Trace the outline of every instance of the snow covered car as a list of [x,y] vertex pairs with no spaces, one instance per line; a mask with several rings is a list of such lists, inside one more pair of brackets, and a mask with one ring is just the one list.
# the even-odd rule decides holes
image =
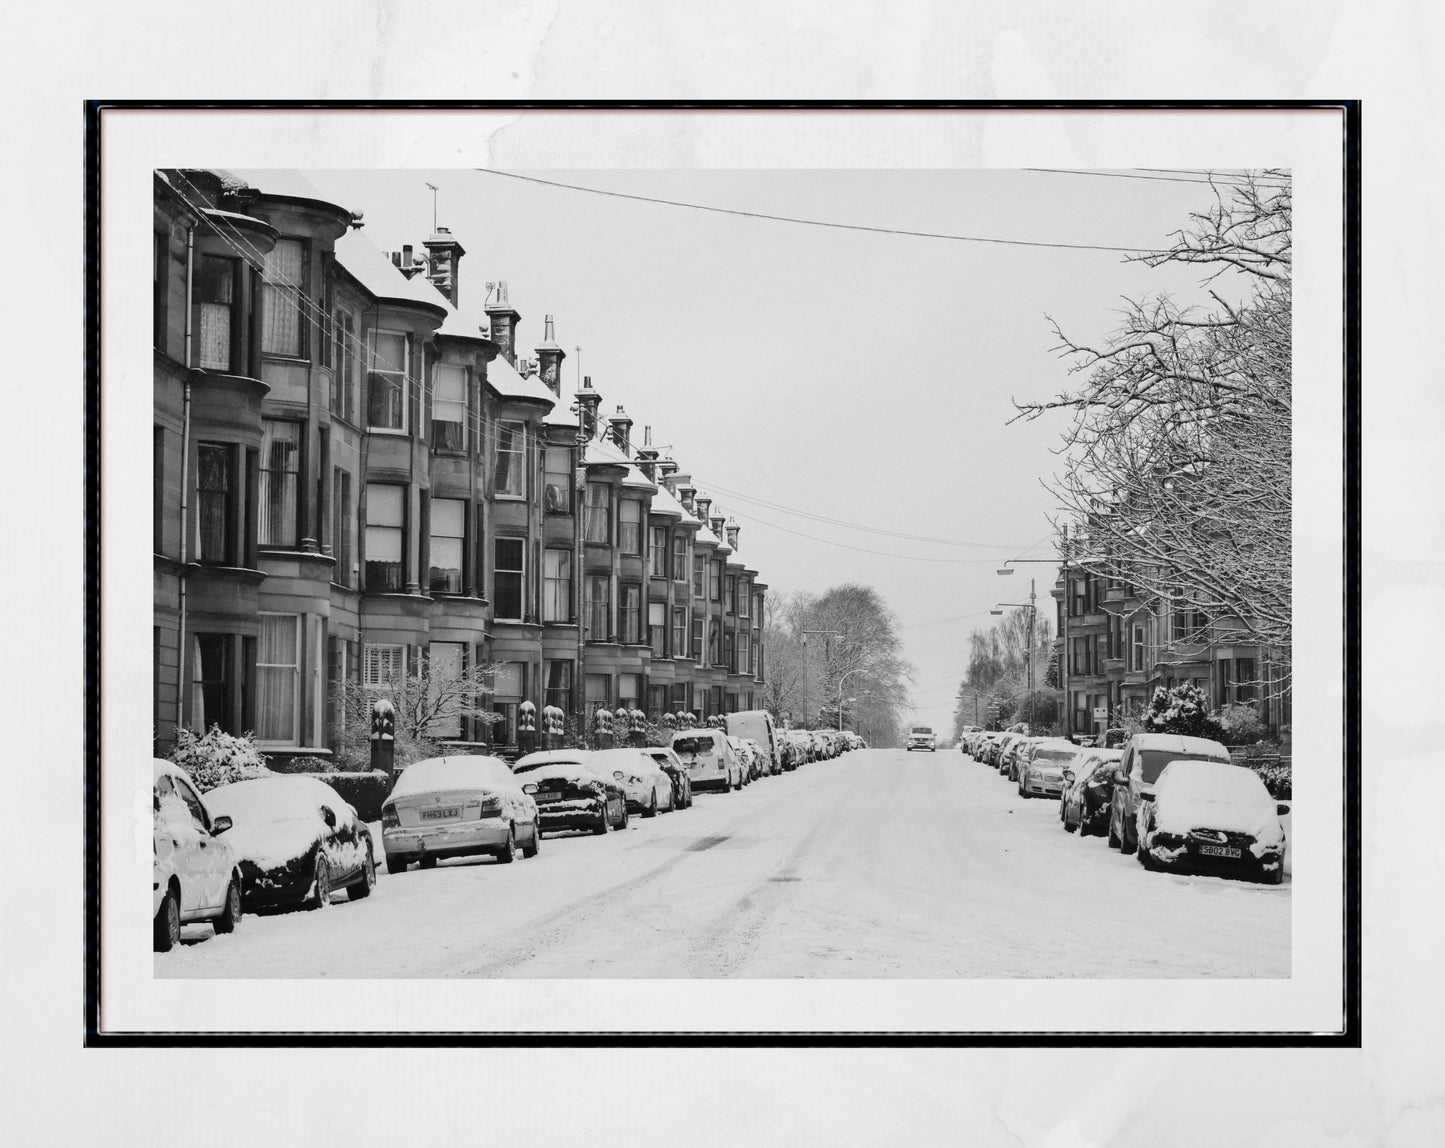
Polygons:
[[923,726],[916,726],[911,729],[905,748],[910,752],[916,749],[925,749],[931,752],[936,752],[936,737],[931,727]]
[[1066,831],[1078,831],[1080,836],[1103,835],[1106,831],[1112,795],[1113,773],[1122,755],[1120,750],[1095,749],[1083,748],[1075,756],[1074,763],[1064,769],[1065,786],[1060,798],[1060,818]]
[[738,761],[741,777],[741,786],[747,786],[753,781],[756,775],[756,762],[753,754],[740,738],[729,736],[725,738]]
[[1228,750],[1219,742],[1208,739],[1171,734],[1150,732],[1134,734],[1125,745],[1119,766],[1115,771],[1108,828],[1108,844],[1126,855],[1134,853],[1137,847],[1137,828],[1140,805],[1147,800],[1161,771],[1173,760],[1209,760],[1229,764]]
[[675,807],[671,779],[657,762],[638,748],[628,747],[593,752],[587,762],[594,771],[612,776],[624,790],[629,809],[639,812],[644,817],[654,817],[660,812],[671,812]]
[[1042,738],[1031,741],[1021,753],[1018,771],[1018,794],[1024,798],[1056,796],[1061,794],[1065,784],[1064,771],[1075,759],[1079,748],[1065,739]]
[[271,906],[302,905],[313,909],[328,905],[332,891],[347,887],[349,901],[367,897],[376,881],[370,832],[357,816],[354,808],[326,783],[311,777],[279,775],[245,780],[218,787],[207,796],[213,811],[231,817],[233,825],[229,838],[242,878],[241,899],[248,910]]
[[1284,874],[1285,835],[1279,819],[1288,809],[1278,805],[1254,770],[1212,760],[1182,760],[1170,761],[1159,774],[1148,799],[1140,804],[1137,858],[1146,869],[1165,868],[1209,873],[1252,876],[1269,884],[1281,884]]
[[1016,782],[1018,778],[1019,754],[1031,740],[1027,735],[1016,734],[1001,753],[1001,763],[1000,772],[1006,774],[1009,780]]
[[771,757],[756,740],[749,738],[740,738],[742,743],[748,753],[750,760],[750,779],[755,780],[771,773]]
[[670,747],[687,767],[694,791],[712,788],[737,790],[741,788],[741,766],[725,734],[717,729],[699,729],[673,732]]
[[626,829],[628,822],[627,798],[623,787],[609,775],[605,776],[587,764],[593,754],[583,750],[558,750],[529,754],[518,760],[512,768],[523,788],[535,800],[542,828],[549,830],[586,829],[603,836],[612,829]]
[[153,950],[167,953],[180,940],[181,924],[210,919],[217,934],[233,932],[242,918],[241,877],[231,846],[220,837],[231,828],[231,819],[221,814],[213,818],[186,770],[160,758],[153,761]]
[[676,753],[669,748],[657,746],[643,748],[642,752],[651,757],[668,775],[673,787],[673,800],[675,808],[684,809],[691,807],[693,803],[691,779],[686,767]]
[[768,758],[767,773],[777,773],[782,771],[781,750],[778,731],[769,712],[765,710],[751,710],[726,714],[724,718],[726,732],[730,735],[755,742]]
[[397,779],[381,810],[387,873],[403,873],[413,860],[425,868],[433,867],[439,858],[489,854],[505,864],[514,861],[519,847],[525,857],[538,854],[540,835],[537,807],[532,797],[524,792],[505,761],[495,757],[458,755],[425,759],[408,766]]

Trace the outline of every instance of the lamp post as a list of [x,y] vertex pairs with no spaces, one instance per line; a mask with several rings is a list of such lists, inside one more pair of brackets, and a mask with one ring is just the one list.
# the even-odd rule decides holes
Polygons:
[[[1062,529],[1062,554],[1060,559],[1010,559],[996,571],[999,576],[1010,576],[1016,572],[1010,567],[1019,564],[1043,564],[1059,566],[1064,587],[1061,615],[1060,636],[1062,647],[1059,669],[1059,673],[1064,712],[1064,734],[1067,739],[1072,737],[1073,706],[1069,691],[1069,653],[1068,622],[1070,606],[1069,559],[1068,526]],[[1033,595],[1031,581],[1031,600]]]
[[845,673],[841,676],[839,681],[838,724],[838,731],[842,732],[843,718],[842,708],[843,706],[843,683],[852,675],[862,671],[863,667],[859,667]]
[[1034,678],[1034,636],[1036,609],[1035,579],[1031,579],[1029,602],[998,603],[998,608],[989,611],[993,615],[1003,615],[1002,607],[1009,606],[1029,609],[1029,620],[1026,653],[1028,680],[1029,711],[1031,717],[1033,712]]

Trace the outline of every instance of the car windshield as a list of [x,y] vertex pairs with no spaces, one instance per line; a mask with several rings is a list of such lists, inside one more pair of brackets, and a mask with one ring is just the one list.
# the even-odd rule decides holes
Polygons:
[[[1158,778],[1160,773],[1171,761],[1182,760],[1194,760],[1221,761],[1217,754],[1184,752],[1162,749],[1140,750],[1140,776],[1142,783],[1153,784]],[[1224,759],[1223,764],[1229,764],[1228,760]]]
[[672,747],[676,753],[683,754],[708,755],[715,752],[715,741],[709,737],[684,737],[673,740]]
[[915,735],[931,735],[933,731],[932,731],[931,727],[913,727],[912,732]]
[[557,758],[553,757],[529,761],[525,759],[516,763],[513,768],[513,773],[519,775],[529,773],[551,766],[563,766],[575,768],[582,764],[580,759]]
[[1034,753],[1033,759],[1035,763],[1048,763],[1062,766],[1067,764],[1078,754],[1075,747],[1062,747],[1044,746],[1038,748]]

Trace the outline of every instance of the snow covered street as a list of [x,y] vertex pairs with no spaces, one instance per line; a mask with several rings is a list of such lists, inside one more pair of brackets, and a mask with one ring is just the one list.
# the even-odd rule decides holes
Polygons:
[[1080,839],[1061,830],[1057,800],[1023,800],[1009,782],[955,749],[915,754],[874,748],[759,780],[742,792],[698,795],[694,808],[643,820],[607,837],[548,836],[538,857],[507,866],[468,857],[389,877],[381,866],[373,896],[349,905],[342,894],[325,910],[246,916],[236,934],[215,937],[209,925],[187,925],[180,949],[153,958],[157,977],[852,978],[1170,977],[1277,978],[1290,976],[1290,889],[1221,879],[1149,873],[1096,838]]

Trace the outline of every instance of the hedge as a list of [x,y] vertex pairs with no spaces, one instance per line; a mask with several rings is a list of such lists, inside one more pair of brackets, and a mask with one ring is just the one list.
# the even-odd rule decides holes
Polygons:
[[358,815],[365,823],[380,820],[382,804],[391,791],[391,780],[383,770],[366,772],[320,772],[297,775],[313,777],[330,786],[356,809]]

